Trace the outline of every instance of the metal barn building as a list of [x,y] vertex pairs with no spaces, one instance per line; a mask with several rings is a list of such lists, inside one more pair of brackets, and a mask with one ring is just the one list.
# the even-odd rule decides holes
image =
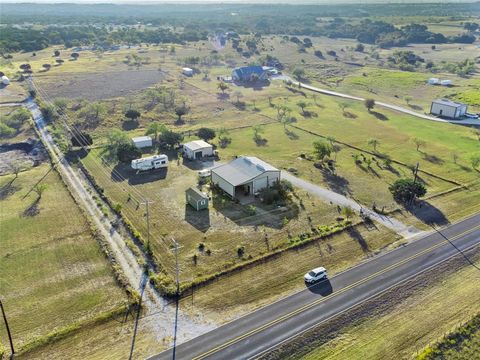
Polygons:
[[430,113],[438,116],[453,119],[458,119],[462,118],[466,114],[468,106],[465,104],[454,102],[450,100],[446,99],[439,99],[432,102],[431,107]]
[[280,181],[280,170],[261,160],[255,157],[249,157],[243,156],[237,158],[226,164],[218,167],[211,170],[211,174],[212,182],[233,198],[237,195],[252,195],[265,188],[271,186],[276,182]]

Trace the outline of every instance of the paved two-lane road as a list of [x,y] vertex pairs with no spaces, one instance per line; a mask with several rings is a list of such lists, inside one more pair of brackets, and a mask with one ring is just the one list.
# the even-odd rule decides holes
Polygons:
[[[248,359],[258,356],[294,336],[345,311],[434,266],[454,256],[462,256],[461,252],[480,245],[480,213],[458,223],[448,226],[439,232],[435,232],[409,244],[354,267],[333,277],[328,281],[302,291],[222,326],[210,332],[182,344],[176,348],[176,359]],[[171,359],[174,351],[170,349],[151,358],[156,360]]]

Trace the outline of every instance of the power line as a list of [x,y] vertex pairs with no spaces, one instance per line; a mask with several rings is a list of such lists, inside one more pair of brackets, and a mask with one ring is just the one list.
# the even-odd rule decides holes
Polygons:
[[12,359],[15,353],[13,342],[10,330],[6,316],[3,304],[1,298],[0,301],[0,306],[2,313],[2,314],[6,328],[8,335],[10,345],[11,353],[11,357]]

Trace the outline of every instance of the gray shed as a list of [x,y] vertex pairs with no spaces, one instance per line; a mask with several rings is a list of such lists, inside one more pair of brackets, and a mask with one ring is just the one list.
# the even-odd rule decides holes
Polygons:
[[466,115],[468,105],[456,102],[446,99],[439,99],[432,102],[431,109],[431,114],[436,115],[442,117],[453,119],[459,119]]
[[208,207],[208,196],[196,188],[195,187],[191,187],[186,190],[186,202],[193,207],[197,211],[201,210],[209,208]]

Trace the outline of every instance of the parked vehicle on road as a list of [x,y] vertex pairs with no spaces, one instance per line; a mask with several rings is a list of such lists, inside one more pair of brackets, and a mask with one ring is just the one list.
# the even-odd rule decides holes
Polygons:
[[306,274],[305,273],[304,278],[305,282],[309,283],[313,283],[327,278],[327,272],[325,268],[323,267],[320,267],[313,269]]

